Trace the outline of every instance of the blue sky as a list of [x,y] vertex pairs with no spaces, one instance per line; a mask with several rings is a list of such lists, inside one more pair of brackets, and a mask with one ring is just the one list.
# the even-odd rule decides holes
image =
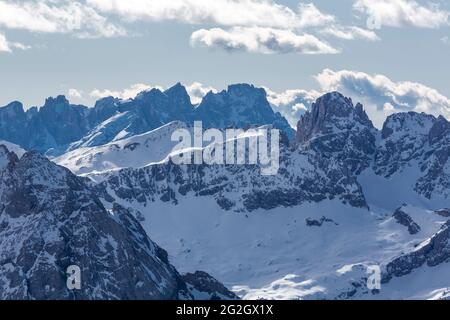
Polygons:
[[154,86],[167,87],[179,81],[188,86],[194,100],[210,89],[222,90],[230,83],[245,82],[266,87],[272,103],[293,123],[313,99],[325,91],[338,90],[365,104],[370,114],[378,124],[391,112],[414,110],[450,116],[450,87],[449,82],[450,26],[449,21],[450,3],[446,1],[384,0],[341,0],[337,1],[255,0],[96,0],[68,1],[64,0],[24,1],[0,0],[0,106],[19,99],[25,106],[42,105],[46,96],[65,94],[74,102],[92,105],[97,98],[110,94],[127,98],[142,89]]

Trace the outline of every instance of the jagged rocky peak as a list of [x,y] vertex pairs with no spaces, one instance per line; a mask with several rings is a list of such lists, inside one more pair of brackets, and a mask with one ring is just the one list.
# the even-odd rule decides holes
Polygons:
[[425,135],[429,133],[436,119],[434,116],[423,113],[409,112],[405,113],[396,113],[389,116],[386,120],[383,125],[382,134],[382,139],[387,139],[394,135],[399,138],[405,135]]
[[19,160],[16,154],[12,152],[10,152],[6,145],[0,142],[0,172],[5,168],[11,163],[17,162]]
[[205,96],[200,104],[195,110],[195,118],[203,121],[204,125],[209,127],[224,128],[230,127],[245,128],[249,126],[258,126],[270,124],[283,132],[290,138],[295,137],[295,131],[291,128],[286,119],[279,114],[274,112],[269,103],[267,97],[265,90],[249,84],[235,84],[228,86],[227,90],[216,93],[210,92]]
[[111,107],[119,104],[120,100],[119,98],[116,98],[112,96],[108,96],[100,99],[95,102],[94,109],[98,109],[111,108]]
[[175,85],[164,91],[165,94],[170,97],[177,97],[182,99],[183,100],[190,100],[189,94],[188,93],[185,87],[179,82],[175,84]]
[[236,97],[243,97],[247,98],[254,97],[265,97],[266,93],[264,89],[262,88],[256,88],[254,85],[242,83],[241,84],[237,84],[229,85],[227,89],[228,92],[231,96]]
[[187,118],[194,109],[186,89],[181,83],[178,83],[164,92],[157,88],[146,90],[138,94],[134,100],[138,104],[152,109],[158,112],[168,113],[165,115],[159,115],[159,117],[168,117],[172,120],[177,119],[178,116],[183,120]]
[[159,99],[165,98],[164,94],[163,93],[160,89],[156,88],[150,88],[152,89],[145,90],[137,94],[137,95],[134,99],[135,101],[152,102]]
[[56,97],[48,97],[45,101],[43,108],[56,107],[62,106],[66,106],[70,105],[70,103],[68,99],[63,95],[59,95]]
[[186,89],[181,83],[177,83],[177,84],[163,92],[168,97],[169,101],[169,107],[173,106],[177,107],[179,112],[191,112],[193,109],[193,105],[192,105],[190,97]]
[[445,164],[448,158],[448,148],[450,148],[450,126],[448,121],[442,116],[438,118],[424,113],[409,112],[394,114],[388,117],[385,122],[381,133],[382,139],[375,158],[375,171],[376,173],[387,177],[407,167],[410,162],[414,160],[418,160],[422,172],[426,172],[431,168],[434,173],[427,178],[427,183],[441,176],[445,168]]
[[204,97],[198,108],[200,110],[204,108],[212,108],[212,107],[228,109],[222,111],[228,112],[232,109],[240,108],[239,109],[255,107],[259,109],[269,109],[273,112],[267,99],[266,93],[264,89],[255,87],[249,84],[236,84],[228,86],[227,90],[224,90],[218,93],[214,93],[211,91]]
[[317,156],[323,160],[332,159],[339,161],[345,169],[352,173],[358,174],[368,167],[369,167],[376,150],[376,136],[377,132],[364,110],[361,104],[353,105],[352,100],[337,92],[331,92],[320,97],[312,106],[311,110],[306,113],[300,120],[297,127],[297,142],[299,149],[309,149],[314,150]]
[[13,101],[7,105],[0,108],[1,111],[4,112],[8,112],[11,116],[16,115],[23,114],[24,112],[23,104],[21,102],[17,101]]
[[344,96],[338,92],[332,92],[324,95],[316,100],[313,104],[311,110],[302,116],[297,126],[297,142],[302,143],[308,141],[316,135],[336,133],[353,129],[358,126],[373,129],[373,125],[360,103],[354,106],[352,100]]
[[430,130],[429,135],[429,143],[432,144],[440,140],[444,137],[450,134],[450,123],[445,117],[441,116],[439,116],[434,123]]
[[[176,299],[184,292],[186,299],[190,296],[185,285],[176,270],[169,264],[166,253],[149,239],[140,225],[126,209],[116,205],[111,213],[107,212],[93,190],[86,184],[84,179],[75,176],[66,169],[54,164],[36,152],[28,152],[19,159],[4,146],[0,146],[0,159],[7,165],[0,168],[0,255],[0,299]],[[72,265],[81,268],[81,288],[71,291],[67,286],[67,268]]]
[[100,123],[116,114],[119,110],[120,105],[121,101],[120,99],[111,96],[105,97],[97,100],[93,108],[88,110],[90,111],[88,116],[91,126]]

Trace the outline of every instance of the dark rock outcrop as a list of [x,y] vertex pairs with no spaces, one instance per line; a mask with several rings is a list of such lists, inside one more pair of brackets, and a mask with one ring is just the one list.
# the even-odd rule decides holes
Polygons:
[[320,227],[325,223],[331,223],[335,225],[338,225],[334,220],[327,218],[323,216],[320,220],[318,220],[310,218],[306,218],[305,221],[307,226],[312,227]]
[[414,251],[401,256],[395,259],[386,266],[386,271],[383,277],[383,282],[387,282],[394,277],[400,277],[411,273],[412,271],[425,265],[432,267],[450,261],[450,220],[441,227],[441,230]]
[[[105,209],[97,195],[97,191],[87,185],[85,179],[75,176],[66,169],[55,165],[37,152],[26,152],[20,159],[1,144],[0,146],[0,298],[9,300],[24,299],[75,299],[79,300],[106,299],[189,299],[193,298],[182,278],[168,260],[168,254],[149,239],[139,223],[127,209],[115,204],[110,212]],[[67,271],[69,266],[76,266],[80,271],[80,289],[70,290],[67,285]]]
[[399,207],[394,213],[393,216],[397,222],[398,223],[408,228],[408,232],[412,235],[417,234],[421,229],[419,225],[415,222],[413,220],[409,215],[402,210],[403,207]]
[[237,295],[230,291],[222,284],[214,278],[205,272],[199,271],[194,272],[196,273],[188,273],[182,276],[183,281],[186,283],[189,290],[195,298],[205,300],[239,300],[239,297]]

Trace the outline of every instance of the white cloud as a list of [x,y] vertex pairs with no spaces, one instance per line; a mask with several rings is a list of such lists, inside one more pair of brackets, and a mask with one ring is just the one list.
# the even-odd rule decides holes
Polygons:
[[123,29],[109,22],[104,16],[100,15],[97,11],[81,2],[64,0],[43,0],[41,1],[32,0],[19,2],[3,1],[0,2],[0,26],[11,29],[20,29],[34,32],[53,33],[72,33],[81,38],[90,37],[110,37],[126,34]]
[[[105,89],[101,90],[97,89],[92,90],[89,95],[93,98],[98,99],[111,96],[122,99],[129,99],[134,98],[141,92],[153,89],[158,89],[162,91],[166,90],[165,86],[155,85],[150,85],[142,83],[137,83],[139,84],[134,84],[129,87],[122,90],[115,90]],[[217,90],[213,87],[204,85],[198,82],[193,82],[192,84],[185,86],[187,92],[190,97],[193,104],[199,104],[204,96],[210,91],[217,92]],[[76,89],[72,89],[74,94],[78,93],[82,94],[82,92]],[[72,96],[76,98],[78,96]]]
[[416,0],[357,0],[354,4],[354,8],[357,12],[365,14],[368,16],[368,26],[372,28],[380,28],[383,26],[396,27],[407,26],[411,26],[423,28],[438,28],[449,24],[449,12],[440,8],[436,5],[421,6]]
[[321,30],[321,33],[345,40],[352,40],[359,39],[371,41],[377,41],[381,39],[378,36],[374,31],[352,26],[348,27],[336,25],[334,26],[327,27]]
[[149,20],[153,21],[172,20],[192,24],[214,24],[224,26],[254,26],[290,29],[321,25],[334,21],[334,17],[323,13],[312,4],[299,4],[297,12],[288,7],[269,0],[174,0],[154,0],[150,1],[134,0],[87,0],[88,4],[104,12],[115,13],[129,20]]
[[9,43],[5,36],[1,34],[0,35],[0,52],[11,52],[11,47],[10,49]]
[[28,46],[18,42],[10,42],[4,35],[0,33],[0,53],[3,52],[9,52],[9,53],[13,51],[13,49],[25,50],[30,49],[30,46]]
[[446,37],[441,38],[441,40],[444,44],[448,45],[450,44],[450,40],[448,36],[444,36]]
[[326,34],[337,38],[350,40],[361,39],[374,41],[378,39],[377,35],[372,31],[353,26],[340,25],[335,16],[321,11],[312,3],[300,2],[295,9],[271,0],[126,0],[80,0],[76,1],[64,0],[40,0],[16,1],[0,0],[0,27],[8,29],[18,29],[33,32],[70,34],[80,38],[110,37],[127,35],[127,30],[122,26],[127,26],[136,21],[173,21],[190,24],[206,24],[210,29],[202,29],[193,33],[191,39],[195,43],[199,43],[230,50],[240,49],[252,52],[274,53],[297,52],[309,54],[320,53],[338,53],[339,51],[320,38]]
[[248,28],[244,27],[235,27],[228,30],[220,29],[222,28],[202,29],[194,32],[191,37],[191,42],[194,46],[200,44],[205,45],[206,47],[223,49],[227,51],[243,51],[268,54],[275,53],[290,53],[292,52],[304,54],[334,54],[339,53],[339,50],[334,48],[327,43],[310,34],[297,34],[291,31],[269,28],[252,27]]
[[330,69],[326,69],[316,76],[316,78],[323,91],[339,91],[364,104],[369,115],[377,126],[381,126],[386,116],[392,113],[408,111],[424,112],[435,115],[442,115],[450,119],[450,99],[434,89],[419,83],[406,81],[402,82],[396,82],[383,75],[370,75],[366,73],[353,71],[344,70],[336,72]]
[[209,86],[206,86],[198,82],[195,82],[190,85],[186,87],[186,89],[190,97],[191,101],[191,103],[195,105],[200,103],[203,98],[209,91],[216,92],[218,91],[214,88]]
[[122,99],[129,99],[134,98],[141,92],[155,88],[162,89],[162,87],[156,86],[151,86],[146,84],[140,83],[137,84],[133,84],[128,88],[121,90],[118,91],[106,89],[103,90],[95,89],[90,92],[90,96],[97,99],[111,96]]
[[273,108],[275,112],[279,112],[287,119],[289,123],[292,127],[296,128],[297,123],[302,115],[310,108],[312,104],[321,94],[314,90],[308,91],[299,89],[293,90],[287,90],[283,92],[275,92],[268,88],[264,88],[267,94],[267,98]]
[[[86,0],[89,4],[103,12],[113,13],[128,21],[144,20],[155,21],[176,21],[191,24],[207,24],[216,26],[208,30],[202,29],[192,34],[191,39],[198,42],[228,50],[244,49],[251,52],[283,52],[287,46],[287,51],[295,51],[299,46],[304,47],[297,42],[306,42],[321,47],[311,50],[305,50],[311,52],[338,52],[329,45],[311,35],[317,32],[348,40],[361,39],[373,41],[378,39],[377,35],[372,31],[352,26],[344,26],[339,23],[334,15],[325,13],[320,10],[312,3],[299,3],[295,10],[271,0],[174,0],[170,1],[164,0],[143,1],[137,0]],[[264,37],[267,33],[272,33],[275,47],[279,41],[285,42],[278,50],[270,50],[269,44],[261,43],[260,37]],[[238,36],[239,31],[245,33],[242,37]],[[290,38],[286,40],[277,40],[281,38]],[[307,34],[299,36],[299,32]],[[254,50],[255,46],[260,47]]]
[[70,98],[78,99],[82,99],[83,97],[83,93],[82,91],[77,89],[72,88],[68,90],[68,94]]

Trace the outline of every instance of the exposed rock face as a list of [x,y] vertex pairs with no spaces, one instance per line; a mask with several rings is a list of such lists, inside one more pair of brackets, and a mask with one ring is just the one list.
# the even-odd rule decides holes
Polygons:
[[[365,170],[373,170],[376,174],[388,177],[405,169],[416,166],[418,172],[423,171],[414,187],[417,192],[426,197],[437,195],[447,197],[450,187],[449,167],[447,163],[449,142],[448,123],[445,119],[415,113],[397,114],[388,118],[381,133],[375,129],[360,104],[354,106],[351,100],[334,91],[319,98],[310,111],[303,116],[298,125],[297,148],[292,148],[287,141],[281,139],[280,158],[280,168],[277,175],[268,177],[261,176],[259,166],[250,165],[240,166],[175,165],[169,161],[147,166],[145,163],[120,170],[89,175],[104,188],[110,188],[118,198],[141,203],[160,201],[177,203],[180,198],[188,194],[214,197],[221,208],[238,212],[296,206],[308,201],[317,202],[327,199],[337,199],[357,207],[368,207],[363,191],[358,181],[359,174]],[[270,106],[265,104],[265,91],[246,85],[236,85],[218,94],[209,93],[195,112],[212,126],[243,125],[240,121],[253,116],[261,120],[270,118]],[[181,86],[170,89],[175,100],[186,104],[186,97]],[[153,90],[139,96],[134,100],[145,99],[144,95],[159,96],[157,91]],[[82,162],[87,162],[93,153],[88,151]],[[140,150],[140,145],[131,145],[127,150]],[[230,116],[236,111],[243,112],[238,116]],[[94,134],[95,139],[104,135]],[[104,150],[99,150],[96,154],[103,154]],[[187,104],[183,110],[189,109]]]
[[424,243],[416,250],[410,253],[401,256],[395,259],[386,266],[386,271],[383,277],[383,281],[385,282],[389,281],[392,277],[400,277],[409,274],[414,270],[426,264],[427,266],[431,267],[436,266],[442,263],[450,261],[450,221],[449,221],[443,225],[439,232]]
[[297,128],[297,142],[302,143],[311,140],[314,136],[332,134],[338,131],[347,131],[359,125],[372,129],[373,125],[364,111],[361,104],[353,105],[351,99],[345,97],[341,94],[337,92],[333,92],[324,95],[318,99],[312,106],[311,111],[306,113],[299,122]]
[[212,196],[224,210],[232,210],[236,212],[249,212],[259,209],[273,209],[277,207],[292,207],[308,201],[317,202],[326,199],[338,199],[357,207],[367,207],[361,188],[354,177],[350,176],[348,172],[327,162],[316,164],[314,155],[296,150],[291,150],[286,146],[281,145],[280,168],[278,174],[271,176],[261,175],[260,165],[175,165],[171,161],[139,168],[130,168],[98,174],[94,173],[88,176],[99,183],[103,188],[111,190],[118,198],[132,202],[137,201],[142,204],[158,201],[177,203],[180,198],[189,194],[197,197]]
[[405,167],[409,162],[422,156],[425,152],[425,148],[428,141],[428,135],[433,125],[434,117],[429,115],[421,114],[412,112],[408,113],[400,113],[394,114],[388,117],[383,126],[382,133],[382,141],[375,158],[375,171],[380,175],[388,177]]
[[408,228],[408,232],[412,235],[417,234],[421,229],[419,225],[415,222],[413,220],[408,214],[403,211],[401,206],[401,208],[399,208],[394,212],[393,216],[397,222],[398,223]]
[[0,109],[0,135],[3,139],[20,145],[26,149],[35,149],[41,151],[46,151],[51,148],[55,148],[81,138],[87,132],[89,125],[85,117],[87,107],[72,105],[62,96],[54,98],[48,98],[42,108],[38,112],[37,108],[32,108],[25,112],[21,103],[14,102],[7,106]]
[[[368,207],[360,185],[357,180],[357,174],[370,165],[375,152],[375,130],[361,106],[353,107],[350,100],[337,93],[333,93],[323,97],[315,104],[311,113],[307,113],[302,122],[312,129],[299,134],[298,140],[301,145],[296,150],[280,140],[280,168],[276,176],[262,176],[259,165],[228,165],[224,166],[194,165],[174,165],[171,161],[140,168],[130,168],[98,174],[92,173],[90,177],[115,193],[117,197],[131,202],[136,201],[143,203],[158,201],[178,203],[179,198],[189,194],[197,196],[213,196],[222,209],[240,212],[247,212],[259,209],[273,209],[277,207],[292,207],[308,201],[317,202],[327,199],[337,199],[357,207]],[[253,87],[238,86],[229,88],[229,92],[224,92],[206,97],[202,108],[211,108],[223,104],[223,108],[229,108],[229,99],[238,101],[249,95],[248,91],[256,91]],[[256,101],[265,97],[264,91],[258,92],[254,96],[250,95]],[[313,114],[327,114],[321,118],[309,121]],[[258,105],[257,101],[245,106]],[[214,123],[220,127],[224,123]],[[205,113],[214,114],[213,110]],[[309,139],[302,143],[302,139]],[[234,106],[240,105],[237,101]],[[217,112],[222,111],[220,107]]]
[[435,212],[436,214],[441,216],[444,217],[449,217],[450,219],[450,209],[442,209],[440,210],[436,210]]
[[[167,253],[150,240],[134,217],[125,209],[117,205],[113,207],[112,212],[107,212],[93,190],[84,183],[84,179],[76,177],[66,169],[57,166],[36,152],[25,153],[20,159],[5,147],[0,145],[0,299],[166,299],[191,298],[183,281],[175,269],[168,262]],[[66,271],[70,265],[77,265],[81,270],[81,290],[68,290],[66,283],[67,278]]]
[[182,278],[186,283],[188,288],[191,293],[196,299],[207,300],[237,300],[240,298],[229,290],[214,278],[205,272],[198,271],[194,273],[188,273],[182,276]]
[[246,84],[229,85],[228,89],[216,94],[211,92],[206,95],[195,111],[194,119],[202,120],[205,127],[216,128],[225,128],[230,127],[241,128],[245,128],[251,125],[257,125],[270,124],[274,127],[284,132],[288,137],[293,138],[295,132],[289,125],[286,119],[282,117],[279,113],[274,113],[268,101],[265,90]]
[[401,173],[411,167],[418,167],[421,175],[418,179],[415,185],[415,190],[420,194],[429,199],[434,195],[438,195],[446,197],[449,195],[450,185],[450,168],[449,164],[450,144],[450,123],[443,117],[436,118],[430,115],[408,112],[410,113],[400,113],[389,116],[383,127],[381,143],[377,150],[375,158],[374,169],[377,174],[387,177],[397,173]]
[[85,136],[72,142],[68,149],[70,151],[83,147],[103,145],[110,142],[144,133],[162,126],[172,121],[179,120],[190,122],[193,117],[194,109],[192,105],[188,94],[182,85],[178,84],[164,92],[158,89],[153,89],[139,93],[134,99],[126,100],[121,100],[110,98],[106,98],[97,102],[95,107],[90,113],[99,114],[102,121],[96,123]]
[[334,91],[321,97],[313,105],[311,110],[304,115],[298,124],[297,133],[297,144],[303,149],[311,149],[315,151],[317,156],[316,163],[330,160],[339,162],[341,167],[351,171],[351,176],[357,176],[367,168],[371,168],[378,175],[388,178],[411,168],[420,173],[414,186],[415,191],[426,198],[430,199],[434,196],[448,197],[450,188],[450,168],[449,164],[450,146],[450,123],[443,117],[435,118],[434,116],[412,112],[394,114],[388,117],[384,124],[381,133],[375,129],[360,104],[353,106],[351,100]]
[[321,97],[312,105],[312,109],[303,116],[299,122],[297,128],[297,143],[303,148],[311,148],[318,154],[318,161],[325,161],[325,159],[334,159],[340,162],[342,167],[354,173],[358,174],[369,166],[376,149],[376,130],[360,104],[354,106],[351,100],[336,92],[332,92]]
[[310,218],[305,219],[306,225],[310,227],[320,227],[325,223],[331,223],[335,225],[339,225],[331,219],[327,218],[323,216],[320,220],[318,220]]

